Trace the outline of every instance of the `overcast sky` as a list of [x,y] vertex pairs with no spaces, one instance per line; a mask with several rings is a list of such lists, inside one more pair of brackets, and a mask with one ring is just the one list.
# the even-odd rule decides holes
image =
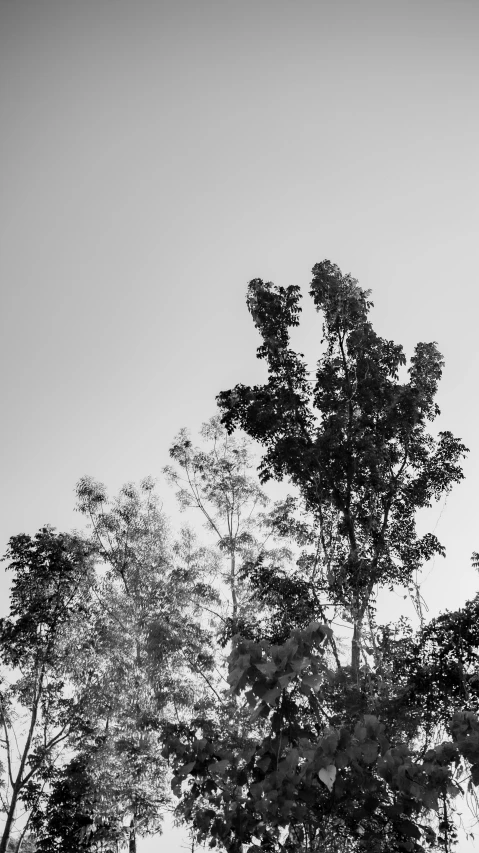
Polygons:
[[[471,550],[479,550],[476,491],[479,473],[477,328],[479,247],[479,106],[479,5],[476,0],[354,0],[189,0],[55,0],[0,0],[0,92],[2,127],[0,254],[2,378],[0,546],[11,535],[50,523],[63,530],[80,523],[73,511],[75,481],[87,472],[116,490],[122,482],[160,473],[171,439],[182,425],[196,430],[215,410],[215,395],[238,381],[252,383],[264,377],[254,351],[259,342],[244,303],[246,282],[254,276],[308,288],[312,264],[327,257],[372,290],[377,333],[403,343],[409,356],[417,340],[436,340],[447,361],[440,393],[441,428],[453,430],[470,448],[465,481],[430,517],[449,554],[434,567],[422,589],[432,615],[475,595],[478,577],[470,567]],[[296,345],[314,361],[320,336],[319,321],[308,306]],[[169,508],[168,487],[158,484]],[[154,848],[173,851],[171,840]]]

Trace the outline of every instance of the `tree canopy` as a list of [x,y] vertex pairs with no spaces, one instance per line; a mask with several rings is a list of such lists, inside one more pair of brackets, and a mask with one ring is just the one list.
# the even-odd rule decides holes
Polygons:
[[[418,533],[417,516],[460,482],[466,446],[448,430],[434,428],[440,412],[435,400],[444,362],[435,342],[418,342],[408,362],[402,346],[379,336],[371,324],[371,294],[327,259],[313,267],[310,295],[320,318],[318,357],[313,370],[291,346],[291,330],[301,324],[301,290],[255,279],[248,284],[247,307],[262,340],[256,354],[268,371],[263,385],[239,385],[218,395],[219,414],[203,426],[198,446],[184,428],[169,447],[172,464],[163,470],[185,512],[201,514],[210,541],[205,546],[187,525],[174,532],[157,502],[152,479],[124,486],[116,498],[108,498],[106,487],[85,476],[77,485],[78,509],[90,525],[87,534],[56,534],[51,528],[11,538],[7,557],[13,576],[10,616],[0,623],[0,643],[4,675],[1,697],[7,786],[2,794],[6,821],[0,850],[134,852],[138,835],[159,831],[168,810],[189,826],[195,839],[230,853],[377,853],[452,850],[457,836],[456,802],[474,797],[479,780],[479,597],[426,623],[420,605],[420,569],[444,549],[434,532]],[[399,589],[414,600],[420,619],[381,623],[379,593]],[[272,479],[286,481],[291,494],[273,503],[264,493]],[[21,715],[25,723],[19,757],[11,758]],[[15,830],[18,803],[26,806],[29,819]]]
[[[294,539],[302,550],[293,572],[280,571],[261,557],[249,567],[249,578],[260,602],[268,604],[274,621],[233,637],[229,678],[231,693],[252,709],[242,750],[217,727],[210,741],[179,731],[169,750],[177,755],[179,779],[187,768],[193,778],[185,801],[203,839],[211,836],[232,853],[259,844],[264,850],[421,850],[430,843],[448,847],[454,835],[449,808],[460,789],[457,774],[462,757],[469,760],[474,782],[478,757],[476,701],[463,676],[454,678],[450,649],[456,618],[414,635],[404,623],[393,630],[376,622],[377,591],[398,586],[414,592],[418,572],[426,561],[444,550],[434,533],[418,536],[415,515],[462,479],[461,459],[468,449],[447,430],[434,437],[428,426],[440,413],[434,398],[444,363],[435,343],[418,343],[407,368],[403,347],[380,337],[371,326],[369,293],[327,260],[314,266],[310,294],[322,319],[322,348],[312,376],[303,357],[290,348],[290,329],[300,323],[300,288],[282,288],[255,278],[248,286],[247,307],[263,340],[256,355],[267,363],[267,382],[255,387],[240,385],[217,396],[223,422],[230,433],[239,427],[264,447],[259,471],[262,482],[287,477],[298,494],[277,505],[270,519],[277,533]],[[353,625],[350,662],[340,657],[332,626],[338,614]],[[444,667],[430,670],[431,637],[440,646]],[[447,702],[435,702],[439,677],[443,687],[456,695]],[[475,659],[468,643],[469,681]]]

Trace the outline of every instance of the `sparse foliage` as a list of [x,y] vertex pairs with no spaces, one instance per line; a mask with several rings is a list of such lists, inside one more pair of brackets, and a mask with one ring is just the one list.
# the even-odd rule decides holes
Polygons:
[[245,590],[241,583],[241,563],[258,553],[263,543],[257,540],[261,530],[259,522],[261,510],[269,503],[255,476],[251,443],[245,438],[232,437],[221,424],[219,417],[213,417],[200,431],[205,447],[194,447],[185,428],[179,433],[170,449],[170,456],[177,466],[168,466],[163,470],[170,483],[177,487],[177,498],[182,509],[197,509],[202,513],[208,530],[217,538],[217,546],[227,559],[228,565],[223,577],[230,594],[230,611],[227,615],[234,623],[245,615]]

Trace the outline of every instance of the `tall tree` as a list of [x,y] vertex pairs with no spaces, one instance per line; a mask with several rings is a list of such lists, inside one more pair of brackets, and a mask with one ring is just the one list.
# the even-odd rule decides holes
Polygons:
[[[136,835],[158,831],[169,804],[166,763],[161,754],[161,728],[172,714],[176,719],[187,719],[193,704],[201,707],[212,688],[210,675],[213,659],[210,636],[201,619],[202,607],[217,600],[208,582],[208,572],[203,553],[186,530],[176,544],[172,540],[165,517],[159,508],[151,480],[144,481],[139,488],[128,483],[115,498],[109,499],[104,486],[84,477],[77,486],[79,509],[90,520],[91,530],[88,546],[94,555],[97,574],[91,636],[78,652],[71,676],[81,696],[85,673],[89,674],[88,695],[83,702],[83,728],[73,746],[76,750],[72,762],[57,775],[49,793],[35,813],[35,825],[40,848],[50,853],[77,844],[79,849],[96,849],[110,842],[112,849],[125,837],[131,852],[136,849]],[[65,810],[76,819],[64,821]]]
[[403,347],[376,335],[368,316],[373,303],[351,275],[343,275],[337,266],[325,260],[314,267],[310,293],[317,311],[323,315],[323,349],[312,380],[303,356],[289,348],[290,328],[299,325],[300,289],[295,286],[282,288],[255,278],[248,286],[247,306],[263,341],[256,354],[267,364],[268,380],[263,386],[249,387],[240,385],[219,395],[218,402],[228,431],[240,427],[266,448],[260,468],[262,480],[289,476],[315,520],[322,542],[324,563],[328,568],[325,586],[329,597],[350,612],[354,626],[350,664],[357,675],[359,669],[362,627],[375,588],[396,584],[407,587],[424,561],[444,550],[433,533],[417,536],[415,514],[447,491],[463,477],[459,461],[467,448],[447,430],[434,439],[426,427],[440,412],[434,399],[444,363],[435,343],[418,343],[410,362],[408,381],[400,381],[399,373],[406,363]]
[[[418,851],[431,842],[448,849],[453,835],[449,805],[460,789],[455,768],[468,761],[474,783],[479,765],[479,723],[473,707],[457,702],[449,719],[441,718],[442,729],[430,729],[421,701],[410,702],[415,693],[435,692],[442,671],[428,681],[426,633],[417,640],[406,633],[395,648],[375,623],[376,590],[386,587],[414,588],[416,574],[427,559],[444,550],[434,534],[417,535],[415,516],[462,479],[460,461],[467,448],[447,430],[434,437],[427,427],[439,413],[435,398],[443,363],[435,343],[418,343],[408,369],[402,347],[378,336],[370,324],[370,295],[328,260],[314,266],[310,293],[323,318],[323,345],[313,378],[302,356],[290,348],[290,328],[299,325],[300,293],[297,287],[281,288],[255,278],[248,287],[248,307],[263,340],[257,354],[268,366],[268,381],[254,388],[239,385],[217,397],[228,432],[240,427],[265,448],[260,468],[261,480],[288,477],[299,493],[299,502],[291,498],[275,509],[272,520],[277,532],[294,535],[304,548],[295,573],[279,572],[259,558],[248,574],[259,601],[266,601],[275,616],[263,635],[233,637],[229,679],[232,693],[252,712],[243,745],[211,723],[210,736],[198,739],[190,729],[173,731],[166,751],[175,759],[177,785],[190,778],[183,798],[201,836],[223,844],[230,853],[244,849],[321,851]],[[351,656],[347,664],[340,658],[331,627],[333,615],[340,613],[352,623]],[[444,648],[450,644],[451,623],[431,629]],[[408,673],[404,652],[416,667]],[[310,519],[298,517],[299,505]],[[430,824],[436,814],[436,836]]]
[[[78,701],[64,689],[76,645],[88,629],[88,617],[92,578],[91,550],[76,537],[57,533],[46,526],[33,537],[23,534],[10,538],[5,558],[8,562],[8,569],[14,573],[11,588],[9,617],[0,620],[0,653],[2,665],[2,677],[0,695],[0,721],[3,731],[1,742],[6,760],[6,784],[1,794],[2,808],[6,815],[0,845],[0,853],[5,853],[15,826],[19,804],[28,799],[28,793],[37,779],[48,776],[62,746],[75,728],[80,710]],[[28,816],[17,842],[22,841],[28,825]]]

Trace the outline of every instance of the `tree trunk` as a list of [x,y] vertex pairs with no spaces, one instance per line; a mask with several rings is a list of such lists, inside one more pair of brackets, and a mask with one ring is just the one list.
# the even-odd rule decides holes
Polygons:
[[130,825],[129,840],[129,853],[136,853],[136,826],[135,817],[134,815],[132,821]]
[[[37,719],[38,709],[39,702],[43,691],[43,681],[45,669],[44,662],[41,667],[36,694],[32,707],[29,729],[15,782],[12,787],[12,792],[10,805],[5,823],[3,834],[0,843],[0,853],[6,853],[7,846],[14,819],[18,799],[24,783],[23,773],[27,762]],[[7,723],[4,723],[5,727],[5,737],[8,744],[8,738]]]
[[354,624],[351,653],[351,666],[354,677],[357,679],[359,674],[360,660],[360,648],[362,628],[362,619],[354,620]]
[[231,554],[230,571],[230,580],[232,600],[232,609],[233,619],[236,619],[237,615],[238,607],[236,585],[235,560],[235,555],[234,550]]
[[6,853],[7,847],[14,818],[18,797],[18,791],[14,788],[12,792],[12,797],[9,809],[7,815],[2,836],[0,843],[0,853]]
[[360,662],[361,643],[363,623],[364,617],[372,594],[373,584],[370,583],[362,598],[358,598],[355,602],[354,608],[352,614],[354,622],[351,655],[351,666],[354,677],[358,680],[359,676]]

